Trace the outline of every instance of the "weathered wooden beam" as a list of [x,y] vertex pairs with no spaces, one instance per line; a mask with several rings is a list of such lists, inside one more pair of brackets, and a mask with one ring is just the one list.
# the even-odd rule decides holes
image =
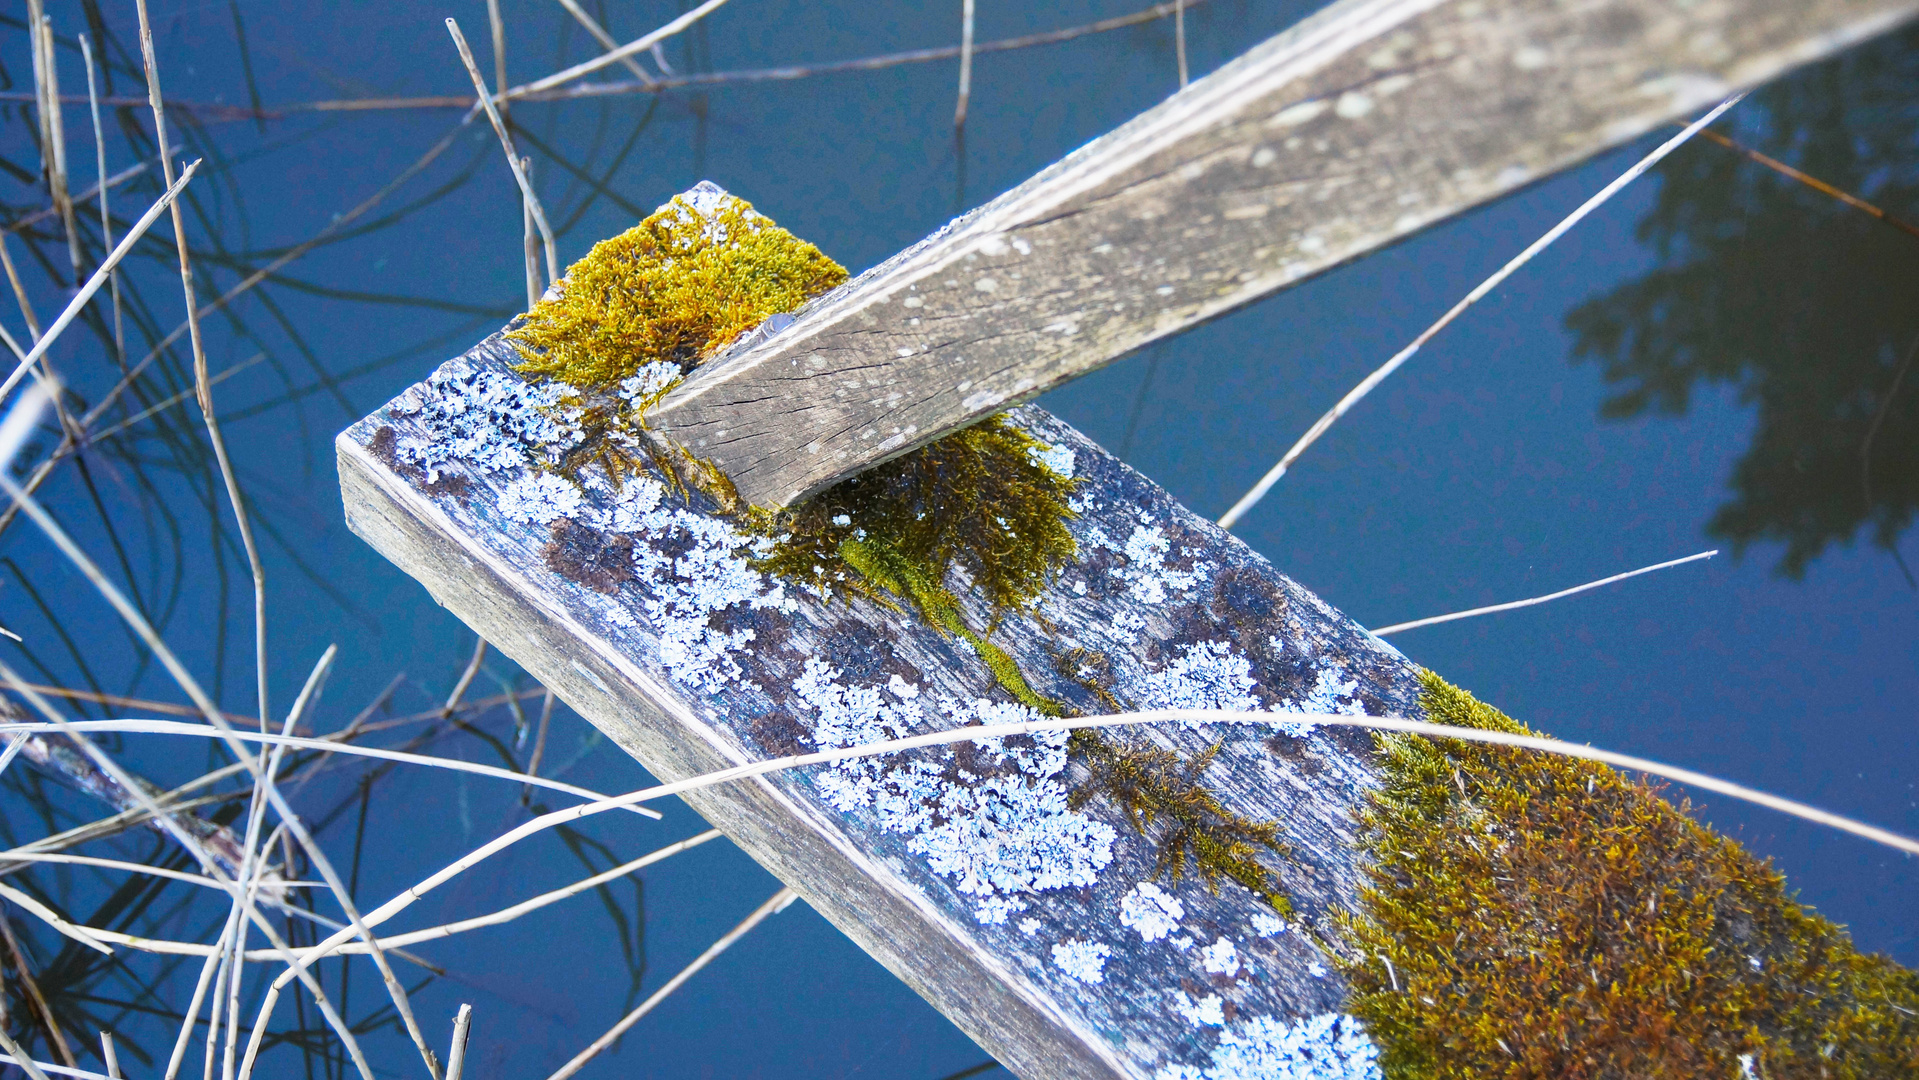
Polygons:
[[[1115,737],[1193,757],[1222,742],[1203,779],[1231,813],[1278,824],[1286,854],[1260,853],[1295,908],[1287,921],[1233,880],[1161,873],[1158,850],[1110,799],[1070,806],[1066,797],[1088,774],[1056,741],[919,751],[896,758],[778,773],[689,794],[692,806],[1022,1078],[1150,1078],[1164,1068],[1208,1069],[1216,1057],[1294,1038],[1317,1054],[1357,1054],[1347,1075],[1365,1078],[1364,1039],[1340,1016],[1347,989],[1323,948],[1336,913],[1353,911],[1362,875],[1352,810],[1377,781],[1369,736],[1288,726],[1289,709],[1417,715],[1417,671],[1406,659],[1064,424],[1028,405],[1010,417],[1050,448],[1044,459],[1080,480],[1072,529],[1080,554],[1027,614],[1009,616],[993,634],[1039,691],[1085,713],[1154,705],[1274,710],[1272,726],[1159,727]],[[1025,715],[970,649],[909,614],[873,603],[828,601],[751,569],[742,537],[701,499],[642,478],[584,492],[495,453],[537,416],[511,347],[496,334],[342,434],[336,446],[349,526],[664,781],[823,746]],[[455,447],[454,460],[430,473],[409,462],[409,446]],[[967,620],[985,627],[986,611],[967,597]]]
[[722,468],[752,504],[779,507],[1167,336],[1490,200],[1740,90],[1892,27],[1919,12],[1919,0],[1341,0],[812,305],[789,328],[708,364],[650,412],[653,428]]

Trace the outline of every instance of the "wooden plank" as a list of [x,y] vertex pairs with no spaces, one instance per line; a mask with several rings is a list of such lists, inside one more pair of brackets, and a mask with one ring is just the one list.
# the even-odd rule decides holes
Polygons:
[[[1224,740],[1204,780],[1233,813],[1279,823],[1290,855],[1262,858],[1296,906],[1289,926],[1239,884],[1155,877],[1156,849],[1102,798],[1074,810],[1063,798],[1086,774],[1043,746],[923,751],[883,762],[784,772],[688,795],[697,810],[1022,1078],[1148,1078],[1169,1065],[1208,1067],[1223,1038],[1264,1017],[1267,1036],[1340,1010],[1347,990],[1314,937],[1330,937],[1333,913],[1352,910],[1360,875],[1351,810],[1376,781],[1369,737],[1342,730],[1287,732],[1283,714],[1269,727],[1144,729],[1127,737],[1191,757]],[[750,570],[726,521],[651,481],[627,481],[623,521],[609,492],[557,499],[552,524],[525,520],[540,473],[479,464],[524,385],[506,366],[517,358],[497,334],[340,435],[336,445],[349,525],[664,781],[831,743],[835,723],[848,740],[869,741],[879,719],[911,732],[1020,713],[973,653],[912,616],[864,601],[829,602]],[[1407,660],[1058,420],[1028,405],[1012,421],[1053,448],[1049,459],[1081,480],[1072,528],[1081,554],[1027,615],[1011,616],[994,634],[1040,691],[1091,713],[1108,704],[1068,673],[1087,676],[1124,706],[1343,708],[1417,716],[1416,670]],[[395,448],[465,435],[464,456],[440,476],[405,463]],[[1149,884],[1178,903],[1164,928],[1128,915]],[[1229,1028],[1196,1023],[1187,1013],[1216,994]],[[904,795],[891,809],[851,798],[860,792]],[[969,598],[968,619],[985,626],[985,612]]]
[[1915,0],[1342,0],[812,305],[786,330],[707,365],[650,412],[653,428],[718,465],[752,504],[779,507],[1164,337],[1399,239],[1769,78],[1895,26],[1919,10]]

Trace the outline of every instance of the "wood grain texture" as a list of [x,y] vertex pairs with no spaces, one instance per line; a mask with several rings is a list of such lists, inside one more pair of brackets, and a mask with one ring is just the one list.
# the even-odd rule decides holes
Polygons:
[[1919,10],[1919,0],[1341,0],[812,305],[787,330],[707,364],[650,413],[655,430],[719,465],[753,504],[779,507],[1185,328],[1378,248],[1779,74],[1900,24]]
[[[1204,1067],[1223,1034],[1260,1016],[1289,1021],[1340,1010],[1346,987],[1313,942],[1335,911],[1351,910],[1359,878],[1351,809],[1375,782],[1369,737],[1339,730],[1290,735],[1281,726],[1169,727],[1124,736],[1192,756],[1224,741],[1204,780],[1238,814],[1281,822],[1289,856],[1263,855],[1297,906],[1292,928],[1274,934],[1257,897],[1227,880],[1214,892],[1191,876],[1156,880],[1184,909],[1176,931],[1151,942],[1120,921],[1122,897],[1155,876],[1155,847],[1099,798],[1077,812],[1111,830],[1110,857],[1090,884],[1006,892],[1019,909],[997,922],[981,920],[982,901],[868,806],[837,810],[825,791],[834,766],[780,773],[688,795],[687,802],[1021,1077],[1145,1079],[1170,1062]],[[457,465],[435,483],[392,456],[394,444],[435,435],[412,410],[429,388],[419,385],[342,434],[336,444],[349,526],[424,585],[434,598],[527,669],[663,781],[810,748],[824,711],[800,690],[807,673],[828,669],[845,689],[926,704],[922,730],[943,727],[980,702],[1010,702],[972,651],[913,618],[877,604],[833,602],[789,589],[786,603],[718,610],[703,624],[733,641],[716,666],[688,666],[657,604],[686,580],[679,570],[597,591],[551,569],[552,528],[515,521],[501,511],[503,491],[532,472]],[[1096,693],[1059,672],[1059,657],[1077,647],[1106,657],[1099,681],[1127,708],[1187,698],[1276,709],[1289,701],[1416,716],[1416,671],[1409,661],[1044,411],[1022,406],[1012,421],[1073,459],[1079,515],[1071,524],[1081,553],[1028,616],[1010,617],[993,635],[1040,690],[1084,712],[1104,711]],[[684,532],[647,525],[603,540],[681,561],[691,559]],[[886,766],[932,763],[963,789],[975,791],[991,768],[941,749]],[[516,357],[496,334],[442,370],[502,374]],[[1097,983],[1073,977],[1053,949],[1076,940],[1110,950]],[[1180,1002],[1212,994],[1225,1001],[1227,1028],[1197,1025],[1180,1013]],[[1230,975],[1206,970],[1204,954],[1224,938],[1245,967]],[[712,522],[699,503],[668,495],[659,508],[685,522]],[[1076,763],[1059,778],[1070,787],[1086,776]]]

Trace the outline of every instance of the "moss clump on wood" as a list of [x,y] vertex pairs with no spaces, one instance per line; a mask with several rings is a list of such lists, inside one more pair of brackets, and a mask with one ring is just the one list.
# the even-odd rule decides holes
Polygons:
[[1092,730],[1078,730],[1070,736],[1068,747],[1088,765],[1089,781],[1069,794],[1069,804],[1076,810],[1097,796],[1109,799],[1124,812],[1137,833],[1154,843],[1155,853],[1154,877],[1168,876],[1176,883],[1191,863],[1192,872],[1216,894],[1221,877],[1236,881],[1282,914],[1291,913],[1291,904],[1275,875],[1255,858],[1260,847],[1283,856],[1289,851],[1279,839],[1280,828],[1277,822],[1258,822],[1228,811],[1199,778],[1222,746],[1218,743],[1190,761],[1163,748],[1120,745]]
[[589,254],[569,268],[554,299],[542,299],[525,317],[524,324],[506,334],[525,361],[517,369],[531,378],[558,380],[587,391],[606,392],[650,362],[669,361],[687,372],[771,315],[789,312],[847,279],[845,268],[757,212],[746,202],[726,194],[702,209],[680,195],[630,230],[595,245]]
[[[1362,843],[1373,861],[1359,914],[1343,921],[1352,1009],[1380,1045],[1386,1074],[1399,1079],[1661,1077],[1864,1078],[1919,1075],[1919,976],[1884,958],[1857,952],[1844,930],[1795,903],[1778,871],[1660,797],[1658,789],[1601,765],[1528,751],[1401,735],[1380,735],[1385,783],[1362,816]],[[1434,722],[1512,732],[1527,729],[1428,672],[1422,704]]]
[[[1024,704],[1048,716],[1062,715],[1061,705],[1035,692],[1010,656],[987,639],[1005,613],[1026,610],[1078,549],[1066,523],[1074,516],[1067,503],[1075,484],[1034,459],[1045,446],[996,415],[837,484],[771,522],[777,546],[760,560],[761,568],[831,595],[863,595],[895,607],[895,600],[909,601],[929,625],[968,642],[1003,687]],[[960,601],[945,584],[954,569],[964,575],[988,602],[991,623],[978,632],[967,625]]]

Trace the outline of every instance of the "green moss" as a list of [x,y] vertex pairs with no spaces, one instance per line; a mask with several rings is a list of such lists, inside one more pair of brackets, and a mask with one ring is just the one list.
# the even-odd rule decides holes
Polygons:
[[[1804,1077],[1859,1078],[1919,1075],[1919,975],[1854,948],[1844,930],[1795,903],[1778,871],[1661,798],[1657,789],[1600,765],[1533,752],[1400,735],[1380,735],[1385,782],[1362,816],[1362,843],[1372,862],[1359,916],[1343,920],[1352,1009],[1380,1045],[1387,1076],[1396,1078],[1565,1077],[1739,1077],[1741,1055],[1751,1054],[1754,1074],[1771,1080]],[[1427,672],[1422,703],[1434,722],[1517,733],[1527,729]]]
[[1087,764],[1090,779],[1070,794],[1069,803],[1075,809],[1100,796],[1122,809],[1135,830],[1153,843],[1157,855],[1153,877],[1168,876],[1176,882],[1191,864],[1192,871],[1216,894],[1221,878],[1238,882],[1282,914],[1291,912],[1291,905],[1275,875],[1255,858],[1260,848],[1285,856],[1278,823],[1254,821],[1228,811],[1199,779],[1220,748],[1218,743],[1193,759],[1183,759],[1171,750],[1119,744],[1095,731],[1079,729],[1070,736],[1069,748]]
[[[1027,609],[1077,550],[1066,523],[1074,516],[1067,503],[1075,483],[1033,459],[1045,446],[996,415],[840,483],[765,525],[778,541],[759,566],[829,594],[862,595],[888,603],[909,601],[929,625],[968,642],[1004,689],[1043,715],[1062,716],[1061,705],[1035,692],[1010,655],[987,639],[1005,614]],[[988,603],[990,623],[979,632],[968,626],[959,600],[945,585],[954,570],[970,581]]]
[[[844,572],[855,565],[844,556],[846,542],[894,552],[903,574],[910,572],[933,584],[943,583],[949,570],[959,568],[990,604],[994,621],[1007,612],[1027,609],[1061,568],[1076,556],[1076,544],[1066,524],[1074,516],[1067,503],[1076,484],[1033,460],[1045,446],[996,415],[835,485],[790,512],[782,523],[789,535],[765,562],[768,569],[832,592],[872,592],[864,583]],[[870,581],[903,598],[911,593],[900,581]]]
[[587,391],[605,392],[649,362],[670,360],[686,372],[771,315],[788,312],[847,279],[845,268],[755,211],[747,202],[728,196],[704,216],[678,196],[627,232],[596,244],[587,256],[569,268],[556,298],[538,302],[521,325],[506,335],[525,360],[518,370],[531,378],[560,380]]

